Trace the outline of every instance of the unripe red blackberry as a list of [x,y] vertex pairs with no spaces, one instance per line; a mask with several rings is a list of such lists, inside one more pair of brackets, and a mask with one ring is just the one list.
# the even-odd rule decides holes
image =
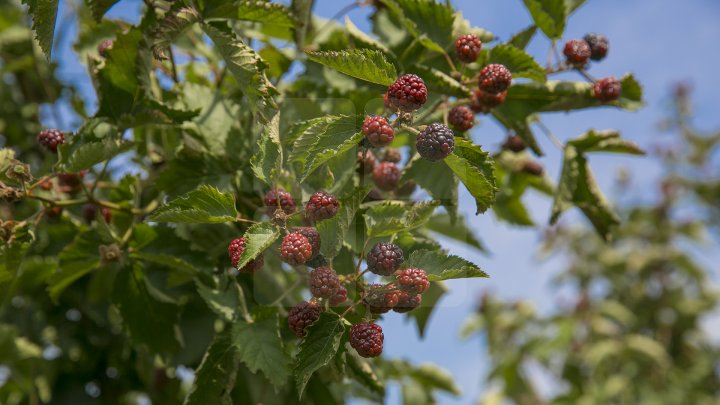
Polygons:
[[357,154],[358,168],[358,172],[371,173],[376,163],[376,158],[373,152],[370,150],[364,149],[366,150],[359,150]]
[[365,301],[373,314],[381,314],[389,312],[398,302],[400,291],[398,291],[394,285],[372,284],[367,287],[365,298]]
[[367,116],[364,121],[362,127],[362,131],[369,144],[375,147],[381,147],[389,145],[394,140],[394,129],[389,124],[386,118],[381,116]]
[[[85,204],[82,209],[83,217],[88,224],[92,223],[95,220],[97,211],[97,206],[93,204]],[[105,207],[100,207],[100,214],[104,219],[106,223],[110,223],[112,218],[112,214],[109,208]]]
[[45,129],[40,132],[37,136],[38,143],[51,152],[56,153],[59,145],[64,143],[65,141],[63,132],[56,129]]
[[430,287],[430,283],[424,270],[416,268],[408,268],[397,271],[395,275],[399,289],[411,294],[422,294]]
[[401,176],[401,172],[397,165],[391,162],[382,162],[376,165],[373,171],[373,180],[378,189],[385,191],[390,191],[395,189],[398,187]]
[[[240,258],[246,247],[246,238],[240,237],[231,241],[227,248],[229,257],[233,267],[237,267]],[[263,267],[264,263],[264,256],[261,254],[249,262],[238,271],[242,273],[253,273]]]
[[305,217],[311,221],[318,221],[331,218],[335,216],[339,208],[339,201],[332,195],[325,191],[318,191],[311,196],[305,207]]
[[335,294],[330,300],[330,305],[333,306],[338,306],[346,302],[348,293],[346,288],[341,285],[337,290]]
[[75,194],[81,190],[82,186],[83,180],[85,173],[83,171],[76,173],[60,173],[57,175],[58,183],[58,187],[59,191],[69,194]]
[[614,77],[608,77],[597,80],[594,85],[594,97],[599,100],[603,102],[610,102],[616,100],[620,97],[622,89],[621,82]]
[[306,237],[310,241],[312,248],[312,258],[318,255],[320,250],[321,244],[320,235],[316,228],[312,227],[301,227],[294,230],[293,232],[298,233]]
[[478,84],[480,89],[486,92],[496,94],[507,90],[511,83],[512,79],[512,74],[503,64],[490,64],[481,70],[478,77]]
[[527,148],[522,138],[516,135],[512,135],[507,138],[505,142],[502,146],[502,148],[517,153],[521,152]]
[[453,131],[444,125],[439,123],[434,123],[429,125],[417,135],[416,142],[416,148],[420,156],[430,161],[438,161],[444,159],[452,153],[455,144]]
[[525,173],[535,176],[540,176],[543,174],[544,170],[543,166],[539,163],[535,161],[525,161],[522,166],[521,169],[522,172]]
[[114,43],[112,39],[105,39],[98,45],[97,50],[100,56],[104,58],[107,57],[107,52],[108,50],[113,48]]
[[268,190],[264,197],[264,202],[267,214],[270,218],[274,218],[276,211],[280,209],[287,215],[289,215],[295,212],[296,206],[291,194],[280,188]]
[[349,332],[349,341],[351,346],[357,351],[359,355],[366,358],[377,357],[382,353],[384,338],[382,329],[378,324],[363,322],[352,326]]
[[299,338],[306,336],[306,328],[308,327],[318,320],[322,311],[321,305],[314,301],[303,301],[294,306],[288,313],[288,324],[290,328],[295,334]]
[[422,79],[416,75],[412,74],[407,74],[397,79],[393,84],[389,86],[385,94],[385,106],[392,111],[411,112],[421,107],[427,101],[428,91]]
[[418,294],[410,294],[406,292],[400,292],[399,295],[398,302],[393,308],[394,311],[398,313],[405,313],[411,311],[416,308],[421,304],[422,300],[422,296]]
[[391,148],[386,148],[383,157],[382,156],[382,161],[387,162],[398,163],[402,160],[402,156],[401,152],[397,149]]
[[289,264],[294,265],[301,265],[311,259],[312,255],[312,245],[306,236],[294,232],[286,235],[283,239],[280,249],[280,254],[282,259]]
[[472,100],[470,107],[473,111],[487,113],[492,109],[504,103],[507,93],[507,91],[499,93],[489,93],[484,91],[480,89],[473,90]]
[[315,269],[310,273],[309,280],[309,288],[312,295],[317,298],[331,299],[336,295],[337,291],[341,286],[337,274],[330,267],[323,266]]
[[474,126],[474,115],[473,111],[469,108],[465,106],[454,106],[450,111],[448,116],[448,120],[451,125],[455,130],[463,132],[468,130]]
[[455,45],[456,54],[459,60],[464,63],[472,63],[476,61],[480,54],[482,47],[482,41],[474,34],[468,34],[456,38]]
[[563,51],[567,64],[579,68],[583,67],[590,57],[591,55],[591,51],[590,47],[586,41],[581,39],[573,39],[566,42]]
[[594,33],[589,33],[585,35],[584,39],[590,47],[591,53],[590,59],[597,61],[601,60],[605,58],[609,49],[609,43],[608,39],[605,35]]
[[400,266],[403,263],[404,259],[403,253],[400,247],[392,243],[381,242],[376,244],[367,255],[366,260],[369,270],[375,274],[386,276],[392,275]]

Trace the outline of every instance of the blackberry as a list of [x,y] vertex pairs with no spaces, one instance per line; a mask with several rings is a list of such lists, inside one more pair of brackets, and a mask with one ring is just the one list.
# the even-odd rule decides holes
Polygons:
[[503,64],[490,64],[482,69],[479,74],[478,81],[479,88],[485,92],[497,94],[507,90],[511,83],[512,79],[512,74]]
[[[82,209],[83,217],[87,224],[91,224],[95,220],[97,212],[97,206],[93,204],[85,204]],[[109,208],[105,207],[100,207],[100,214],[104,219],[106,223],[110,223],[112,218],[112,214]]]
[[381,147],[389,145],[394,140],[394,129],[389,124],[385,117],[377,116],[367,116],[364,121],[362,127],[362,131],[369,144],[375,147]]
[[482,47],[482,42],[475,34],[468,34],[456,38],[455,45],[456,54],[459,60],[464,63],[472,63],[476,61],[480,54]]
[[319,254],[321,244],[320,235],[318,231],[313,227],[302,227],[294,230],[295,233],[298,233],[306,237],[309,241],[312,247],[312,255],[311,259],[315,257]]
[[609,42],[607,37],[601,34],[593,33],[589,33],[585,35],[584,39],[589,46],[591,52],[590,59],[595,61],[599,61],[605,58],[609,49]]
[[470,107],[473,111],[487,113],[492,109],[504,103],[507,93],[507,91],[499,93],[489,93],[484,91],[480,89],[473,90],[472,100]]
[[517,153],[521,152],[527,148],[522,138],[516,135],[512,135],[507,138],[505,142],[502,146],[502,148]]
[[424,270],[416,268],[407,268],[399,271],[395,275],[398,285],[401,290],[411,294],[422,294],[430,287],[430,283]]
[[620,97],[622,89],[621,82],[614,77],[608,77],[597,80],[594,85],[594,97],[599,100],[603,102],[610,102],[616,100]]
[[325,191],[318,191],[311,196],[305,207],[305,217],[311,221],[318,221],[331,218],[335,216],[339,208],[339,201],[332,195]]
[[267,214],[270,218],[275,218],[276,211],[281,210],[287,215],[294,213],[296,209],[296,204],[292,197],[292,195],[281,188],[277,188],[267,192],[264,197],[264,202]]
[[[240,258],[246,247],[246,239],[243,237],[239,237],[230,242],[227,249],[230,260],[233,267],[237,268]],[[264,263],[264,256],[261,254],[254,259],[253,259],[240,269],[239,272],[244,273],[253,273],[263,267]]]
[[400,292],[396,290],[394,285],[372,284],[367,287],[366,294],[364,299],[373,314],[380,314],[387,313],[397,305]]
[[398,149],[390,148],[386,148],[384,154],[382,158],[382,161],[395,163],[399,163],[402,159],[402,155],[401,153]]
[[454,129],[463,132],[468,130],[474,126],[474,116],[473,111],[469,108],[465,106],[454,106],[450,111],[448,116],[448,120]]
[[544,170],[543,166],[539,163],[531,160],[532,161],[525,161],[521,167],[521,172],[529,174],[535,176],[540,176],[543,174]]
[[283,239],[280,249],[281,258],[290,265],[301,265],[308,261],[312,256],[312,246],[308,238],[301,234],[297,233],[288,233]]
[[319,254],[318,255],[311,259],[306,262],[305,265],[312,268],[316,268],[329,265],[326,259],[323,255]]
[[400,247],[394,244],[381,242],[376,244],[367,255],[366,260],[369,270],[375,274],[386,276],[392,275],[400,266],[404,260],[403,253]]
[[51,152],[56,153],[59,145],[64,143],[65,141],[63,132],[56,129],[45,129],[40,132],[37,136],[38,143]]
[[84,171],[76,173],[60,173],[57,175],[58,183],[58,187],[59,191],[69,194],[75,194],[81,190],[84,176],[85,175]]
[[400,292],[399,295],[398,302],[393,308],[394,311],[398,313],[405,313],[411,311],[416,308],[421,304],[422,300],[422,296],[418,294],[409,294],[405,292]]
[[427,101],[428,91],[422,79],[416,75],[412,74],[407,74],[397,79],[393,84],[389,86],[385,94],[385,106],[392,111],[411,112],[421,107]]
[[376,165],[373,171],[373,180],[377,188],[383,191],[390,191],[396,189],[399,185],[401,175],[401,171],[395,163],[389,162],[383,162],[377,165]]
[[113,40],[109,39],[105,39],[98,45],[97,50],[100,56],[104,58],[107,57],[107,51],[113,48],[113,44],[114,44]]
[[346,302],[348,293],[346,288],[342,286],[340,286],[337,290],[335,294],[330,300],[330,305],[333,306],[338,306]]
[[363,322],[352,326],[349,332],[349,337],[350,345],[357,351],[360,356],[367,358],[375,357],[379,356],[382,352],[384,337],[382,329],[378,324]]
[[311,325],[319,319],[322,308],[317,302],[313,301],[307,302],[308,301],[303,301],[294,306],[288,313],[288,324],[290,328],[295,334],[296,336],[301,338],[306,336],[306,328]]
[[367,173],[371,173],[376,163],[376,158],[373,152],[367,149],[365,150],[359,150],[357,154],[358,170],[360,172]]
[[453,131],[444,125],[439,123],[434,123],[429,125],[417,135],[416,142],[416,148],[420,156],[430,161],[438,161],[443,159],[452,153],[455,144]]
[[309,288],[312,295],[317,298],[331,299],[336,295],[337,291],[341,286],[337,275],[333,269],[323,266],[315,269],[310,273],[309,280]]
[[591,56],[591,51],[590,47],[586,41],[581,39],[573,39],[566,42],[563,51],[567,64],[579,68],[583,67]]

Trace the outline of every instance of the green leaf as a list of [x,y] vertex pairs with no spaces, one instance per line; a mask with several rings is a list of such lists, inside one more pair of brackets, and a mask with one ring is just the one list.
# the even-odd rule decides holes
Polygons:
[[88,0],[88,5],[92,11],[92,13],[96,21],[100,21],[106,12],[117,3],[120,1],[118,0]]
[[444,94],[463,98],[466,97],[471,97],[472,94],[469,88],[445,73],[437,69],[423,65],[417,64],[411,69],[421,77],[431,91],[433,91]]
[[395,201],[390,201],[384,203],[373,205],[366,210],[364,216],[368,237],[374,237],[391,236],[399,232],[417,228],[425,224],[432,215],[436,208],[441,203],[438,201],[432,201],[416,203],[403,203]]
[[364,48],[372,50],[377,50],[393,61],[397,60],[396,59],[392,51],[383,43],[373,38],[360,29],[352,22],[347,15],[345,18],[345,28],[353,43],[358,48]]
[[453,42],[453,29],[455,21],[455,15],[454,11],[448,2],[437,2],[433,0],[384,0],[383,2],[400,17],[409,32],[419,40],[421,44],[431,50],[442,53]]
[[618,131],[613,130],[599,131],[591,130],[568,142],[568,144],[572,145],[581,153],[599,152],[618,153],[622,153],[636,155],[643,155],[645,152],[640,149],[638,145],[628,140],[621,139]]
[[241,360],[253,374],[260,370],[276,387],[285,386],[290,375],[290,358],[284,350],[280,335],[277,314],[256,319],[253,323],[239,322],[235,323],[232,328],[233,344]]
[[91,271],[99,267],[100,263],[99,248],[101,241],[95,232],[89,231],[85,231],[78,234],[75,238],[72,243],[65,247],[59,254],[59,265],[57,271],[52,275],[48,281],[48,292],[52,300],[56,302],[64,289]]
[[573,13],[576,9],[583,5],[586,1],[587,0],[565,0],[565,3],[568,14],[569,14]]
[[455,378],[447,371],[435,365],[426,363],[412,368],[409,374],[411,378],[419,383],[426,389],[439,389],[453,394],[457,396],[462,394],[461,390],[455,382]]
[[230,327],[215,336],[201,362],[187,397],[184,402],[185,405],[202,405],[209,404],[228,405],[232,404],[231,394],[238,371],[239,357],[233,348]]
[[534,36],[537,31],[537,25],[532,25],[527,28],[513,35],[508,42],[508,44],[520,49],[524,50],[528,44]]
[[452,170],[474,198],[476,202],[476,214],[484,212],[491,206],[495,200],[496,189],[492,158],[478,146],[465,139],[456,138],[456,144],[453,154],[449,155],[444,161],[447,166]]
[[387,58],[383,52],[377,50],[365,49],[351,49],[340,51],[328,51],[306,52],[309,59],[313,61],[358,79],[378,84],[387,86],[393,83],[397,79],[397,74],[395,66],[387,60]]
[[253,224],[245,233],[243,236],[246,240],[246,247],[240,257],[236,267],[238,269],[242,268],[272,245],[280,236],[280,230],[274,225],[268,222]]
[[383,396],[385,393],[385,387],[383,383],[374,371],[370,363],[370,362],[351,352],[347,352],[345,357],[348,368],[350,371],[352,376],[356,378],[361,384],[369,389],[373,392]]
[[338,212],[333,218],[321,221],[316,224],[316,228],[320,234],[321,242],[320,253],[330,261],[339,253],[341,249],[350,224],[351,224],[360,205],[368,193],[370,188],[366,186],[358,189],[351,195],[340,200],[340,207]]
[[222,193],[215,187],[203,185],[197,189],[162,206],[152,213],[149,220],[156,222],[195,223],[218,223],[235,221],[237,214],[234,197],[229,193]]
[[415,267],[425,270],[430,281],[439,281],[451,279],[464,278],[489,277],[486,273],[481,270],[478,266],[466,260],[454,255],[447,255],[438,251],[423,250],[418,250],[413,252],[403,265],[406,268]]
[[144,344],[152,351],[156,353],[171,353],[180,349],[183,345],[179,327],[179,308],[174,301],[153,287],[146,279],[143,270],[128,265],[119,272],[114,282],[112,298],[113,304],[117,306],[122,317],[123,323],[132,339],[137,344]]
[[452,218],[455,219],[457,215],[458,203],[458,183],[457,179],[447,165],[439,164],[420,158],[415,158],[408,164],[403,172],[403,181],[414,180],[421,187],[426,190],[433,199],[441,202]]
[[318,320],[308,328],[306,337],[301,341],[295,363],[294,368],[294,372],[298,393],[298,397],[302,398],[303,393],[308,382],[313,373],[330,362],[335,355],[339,348],[345,331],[345,326],[338,315],[333,312],[322,312]]
[[295,43],[298,49],[304,48],[305,38],[312,27],[312,11],[314,0],[291,0],[291,7],[297,19],[297,23],[294,32]]
[[58,4],[58,0],[23,0],[24,4],[28,5],[29,9],[29,13],[32,18],[32,28],[35,33],[35,37],[44,53],[45,53],[48,59],[50,58],[53,46],[53,40],[57,17]]
[[420,336],[424,337],[427,326],[431,316],[437,307],[439,302],[448,289],[443,281],[439,281],[431,283],[430,287],[422,296],[422,302],[419,307],[408,313],[409,317],[414,319]]
[[131,257],[168,268],[178,270],[193,276],[197,275],[198,269],[188,262],[179,257],[168,254],[161,254],[145,252],[134,252]]
[[103,162],[132,149],[134,145],[132,142],[125,142],[121,140],[111,139],[107,138],[97,142],[80,143],[77,147],[67,146],[64,145],[59,149],[60,155],[58,170],[65,172],[78,172],[92,167],[96,164]]
[[545,82],[546,78],[545,71],[534,59],[534,58],[521,49],[509,44],[500,44],[489,50],[488,57],[488,63],[495,63],[505,65],[511,72],[514,78],[528,78],[538,82]]
[[487,252],[487,249],[474,233],[467,225],[464,218],[460,216],[453,221],[448,214],[439,214],[430,218],[426,225],[427,229],[431,231],[473,247],[483,252]]
[[224,19],[252,21],[287,27],[294,27],[295,21],[290,10],[285,6],[281,4],[257,0],[239,0],[234,1],[220,0],[211,0],[206,2],[203,12],[203,16],[206,20],[217,19]]
[[565,28],[567,12],[565,4],[565,0],[522,0],[529,11],[535,23],[549,39],[561,39]]
[[232,174],[231,176],[232,169],[228,167],[227,160],[207,153],[197,153],[184,149],[179,153],[177,157],[169,162],[164,169],[158,176],[155,183],[159,189],[166,192],[171,196],[175,196],[185,194],[202,185],[210,185],[222,189],[226,189],[231,186]]
[[233,322],[236,318],[236,311],[239,306],[246,304],[240,300],[244,300],[244,295],[239,285],[232,283],[225,289],[211,288],[200,282],[196,282],[197,289],[198,293],[203,299],[211,310],[217,314],[222,319],[228,322]]
[[282,151],[280,143],[279,126],[280,115],[278,112],[270,121],[263,132],[258,142],[259,149],[252,157],[250,161],[253,172],[257,178],[269,185],[273,184],[277,174],[281,171],[283,162]]
[[188,82],[183,84],[180,91],[182,105],[186,108],[198,111],[198,115],[190,121],[183,124],[182,128],[198,132],[209,152],[215,155],[225,154],[228,148],[227,143],[233,127],[237,125],[237,120],[241,110],[241,106],[229,99],[213,87]]

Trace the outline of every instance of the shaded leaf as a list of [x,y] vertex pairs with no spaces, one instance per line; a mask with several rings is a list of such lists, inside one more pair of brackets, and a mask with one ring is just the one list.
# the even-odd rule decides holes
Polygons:
[[368,49],[352,49],[340,51],[327,51],[307,52],[308,58],[313,61],[346,74],[355,78],[387,86],[393,83],[397,77],[397,73],[394,65],[387,60],[387,58],[381,51]]
[[499,44],[489,50],[488,57],[488,63],[495,63],[505,65],[511,72],[514,78],[528,78],[540,82],[545,82],[546,78],[545,71],[534,59],[534,58],[521,49],[509,44]]
[[333,312],[322,312],[318,320],[307,329],[307,336],[301,341],[295,363],[294,370],[298,393],[298,397],[302,398],[303,393],[308,382],[313,373],[330,362],[335,355],[339,348],[345,331],[345,326],[338,315]]
[[285,385],[290,375],[290,357],[285,353],[280,335],[277,314],[257,318],[253,323],[239,322],[235,323],[232,328],[233,344],[241,360],[251,372],[255,373],[259,370],[277,387]]
[[475,200],[477,209],[476,214],[484,212],[491,206],[495,200],[496,189],[492,158],[478,146],[465,139],[456,138],[456,147],[452,154],[442,161],[449,167],[466,187]]
[[283,160],[279,132],[279,122],[280,116],[278,112],[270,121],[263,132],[258,142],[258,150],[252,157],[250,161],[253,172],[257,178],[272,186],[276,174],[280,172]]
[[210,403],[221,405],[232,405],[231,394],[235,380],[239,363],[238,356],[232,346],[232,339],[229,328],[216,336],[205,354],[196,373],[194,380],[187,397],[184,402],[185,405],[202,405]]
[[565,27],[567,11],[565,5],[565,0],[522,0],[530,13],[535,23],[549,39],[559,39],[562,37]]
[[149,220],[156,222],[199,223],[214,223],[231,222],[235,220],[237,216],[234,197],[228,193],[222,193],[215,187],[203,185],[197,189],[162,206],[152,213]]
[[273,244],[272,243],[280,237],[280,231],[276,226],[268,222],[253,224],[245,233],[243,236],[246,240],[246,246],[238,261],[236,268],[242,268]]
[[35,33],[35,37],[48,59],[50,58],[53,46],[53,40],[57,17],[58,4],[58,0],[23,0],[24,4],[28,5],[29,9],[29,13],[32,18],[32,28]]
[[203,12],[203,16],[206,20],[217,19],[233,19],[259,22],[288,27],[292,27],[296,24],[290,9],[281,4],[257,0],[238,0],[234,1],[220,0],[211,0],[206,2]]
[[436,208],[441,203],[437,201],[430,201],[428,202],[412,203],[388,202],[381,204],[374,205],[368,208],[364,214],[367,236],[372,237],[390,236],[402,231],[410,230],[421,226],[429,220]]
[[403,263],[403,267],[408,268],[413,267],[425,270],[428,275],[428,279],[432,281],[437,281],[460,278],[465,278],[488,277],[478,266],[462,258],[452,255],[447,255],[441,251],[418,250],[413,252],[407,260]]
[[48,292],[51,298],[57,302],[60,295],[67,287],[100,265],[100,259],[98,251],[101,242],[98,236],[92,231],[85,231],[78,234],[75,238],[72,243],[65,247],[59,254],[59,265],[57,271],[48,279]]
[[316,224],[316,228],[320,234],[321,242],[320,252],[326,259],[331,260],[340,252],[347,232],[350,224],[351,224],[360,205],[371,188],[366,186],[357,190],[351,195],[340,200],[340,207],[338,212],[333,218],[321,221]]

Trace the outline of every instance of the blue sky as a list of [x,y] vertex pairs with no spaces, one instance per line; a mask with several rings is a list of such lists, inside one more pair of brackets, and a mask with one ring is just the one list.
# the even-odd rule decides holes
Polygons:
[[[647,106],[637,113],[602,109],[569,114],[559,113],[544,115],[544,122],[562,140],[574,137],[589,129],[619,129],[624,136],[646,147],[669,135],[657,133],[656,126],[667,107],[667,95],[670,84],[687,79],[693,86],[698,126],[710,129],[720,126],[716,101],[720,80],[715,71],[720,63],[717,46],[720,41],[720,2],[713,0],[589,0],[569,21],[564,39],[581,37],[587,32],[600,32],[609,36],[611,47],[607,60],[592,66],[591,73],[597,77],[633,72],[644,86]],[[386,335],[385,352],[391,356],[405,357],[415,362],[434,362],[449,370],[456,378],[464,393],[461,398],[441,397],[441,404],[473,404],[482,391],[481,381],[487,362],[482,344],[478,339],[460,342],[458,335],[461,325],[470,313],[481,291],[489,289],[503,297],[529,299],[542,309],[551,310],[558,299],[547,286],[548,278],[559,265],[559,261],[541,263],[536,256],[538,237],[535,231],[510,227],[496,221],[492,214],[475,217],[472,199],[463,191],[461,195],[461,209],[493,253],[490,258],[451,244],[445,245],[458,254],[479,264],[492,278],[448,283],[451,291],[436,311],[424,340],[417,339],[414,325],[403,321],[400,316],[389,316],[382,323]],[[520,0],[459,0],[451,2],[475,25],[487,28],[503,40],[532,22]],[[623,197],[623,202],[643,200],[653,197],[652,181],[662,170],[651,158],[611,156],[592,156],[590,162],[602,189],[611,195],[612,183],[619,167],[631,170],[635,194]],[[69,50],[77,30],[71,26],[59,40],[55,55],[61,63],[59,74],[62,79],[79,84],[88,93],[92,91],[86,72]],[[493,146],[501,143],[505,133],[490,120],[481,117],[481,125],[473,129],[472,136],[477,144]],[[560,152],[539,132],[539,139],[548,156],[541,159],[552,179],[558,178]],[[544,224],[549,216],[550,202],[546,199],[531,195],[526,200],[537,223]],[[133,17],[141,5],[140,0],[124,0],[109,13],[110,17]],[[322,17],[330,17],[350,1],[318,0],[316,10]],[[539,34],[529,46],[529,51],[543,62],[549,42]],[[350,12],[349,17],[361,28],[367,28],[368,8]],[[586,223],[576,212],[565,217],[568,223]],[[397,388],[392,388],[388,403],[395,404],[399,401]],[[700,259],[708,264],[718,253],[709,253]],[[579,80],[580,76],[562,76]]]

